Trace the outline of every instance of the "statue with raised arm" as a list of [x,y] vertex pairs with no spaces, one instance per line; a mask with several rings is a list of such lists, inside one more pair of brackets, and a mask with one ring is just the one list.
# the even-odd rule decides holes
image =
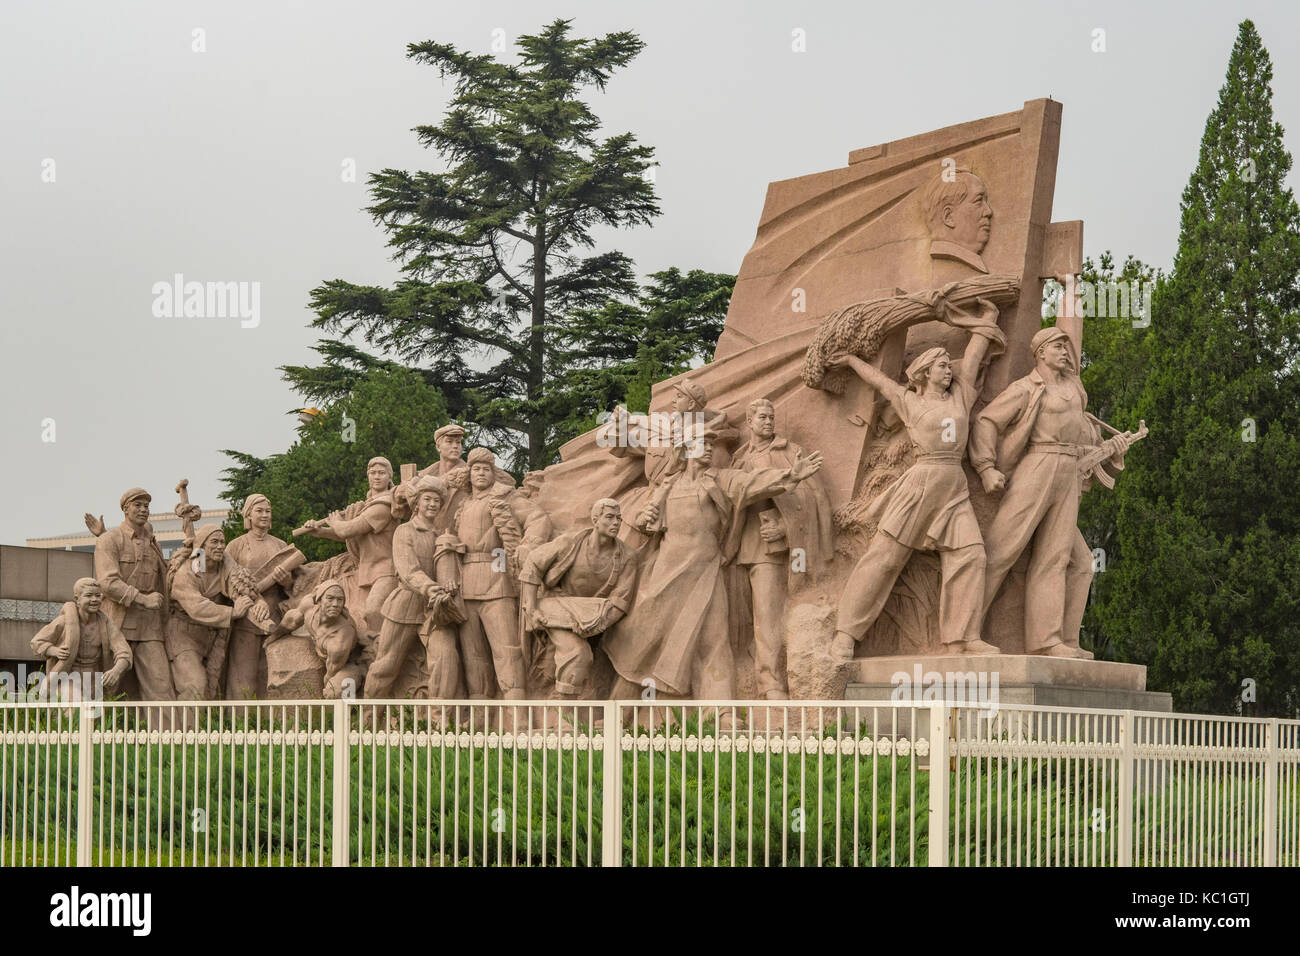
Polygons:
[[295,537],[301,533],[324,539],[344,542],[357,563],[356,584],[364,602],[362,619],[368,644],[376,641],[383,623],[382,606],[398,584],[393,562],[393,538],[405,505],[394,500],[393,469],[387,458],[377,456],[368,461],[367,472],[369,487],[366,497],[323,519],[310,520],[294,532]]
[[178,700],[210,700],[216,697],[226,661],[230,629],[237,620],[247,619],[254,629],[264,634],[271,630],[270,610],[257,592],[251,573],[227,556],[224,534],[220,526],[211,523],[200,528],[172,558],[173,571],[169,581],[172,605],[167,627],[166,646]]
[[665,479],[636,522],[639,530],[657,541],[658,547],[630,614],[603,639],[602,646],[620,678],[614,697],[640,696],[647,687],[660,696],[728,699],[734,696],[735,664],[730,642],[728,597],[723,572],[732,532],[750,505],[783,492],[816,474],[822,465],[820,452],[800,456],[786,468],[767,467],[749,471],[713,468],[713,431],[707,424],[699,423],[685,430],[680,450],[684,463]]
[[945,348],[931,348],[919,355],[908,368],[906,388],[853,354],[836,355],[831,364],[852,370],[889,402],[904,424],[916,450],[916,461],[873,502],[866,519],[876,524],[876,533],[849,578],[840,601],[831,656],[848,661],[855,655],[856,645],[879,615],[903,567],[916,551],[938,551],[941,575],[939,627],[941,639],[949,653],[994,653],[998,649],[980,639],[985,561],[984,544],[971,503],[966,475],[962,465],[968,434],[970,412],[978,393],[975,380],[992,342],[1001,350],[1006,340],[996,323],[997,306],[980,298],[978,319],[962,316],[972,336],[963,359],[956,368]]

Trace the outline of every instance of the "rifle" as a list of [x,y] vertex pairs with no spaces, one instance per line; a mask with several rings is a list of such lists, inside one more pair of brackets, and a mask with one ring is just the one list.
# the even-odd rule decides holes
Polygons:
[[[1108,489],[1113,489],[1116,480],[1102,467],[1102,463],[1113,456],[1117,450],[1114,438],[1105,441],[1079,458],[1078,466],[1081,479],[1094,479]],[[1130,446],[1148,435],[1148,430],[1144,420],[1140,420],[1138,430],[1123,433],[1093,416],[1089,416],[1096,423],[1116,436],[1123,434],[1131,439]]]

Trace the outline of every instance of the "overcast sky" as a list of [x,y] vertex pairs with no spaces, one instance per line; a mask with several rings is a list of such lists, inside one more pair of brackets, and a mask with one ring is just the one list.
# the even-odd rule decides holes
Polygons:
[[[409,129],[439,120],[449,92],[432,69],[405,60],[405,44],[431,38],[488,53],[497,28],[511,39],[563,15],[582,36],[633,29],[648,47],[592,101],[609,134],[628,130],[656,149],[662,215],[654,226],[608,237],[648,272],[674,265],[735,273],[753,237],[767,182],[844,165],[853,149],[1020,108],[1025,100],[1049,96],[1064,104],[1054,219],[1084,219],[1086,253],[1109,249],[1167,267],[1175,253],[1180,197],[1223,76],[1239,19],[1252,17],[1274,59],[1274,109],[1294,153],[1300,146],[1300,62],[1288,55],[1300,26],[1300,6],[1292,2],[1227,3],[771,2],[328,2],[6,2],[0,10],[0,91],[4,133],[0,159],[0,277],[4,295],[0,544],[77,531],[87,509],[116,524],[120,491],[142,484],[169,510],[178,478],[190,477],[192,501],[217,508],[224,447],[265,455],[289,446],[299,402],[275,368],[312,360],[308,291],[327,278],[385,284],[397,275],[378,230],[364,213],[366,173],[382,168],[436,168]],[[238,319],[156,318],[152,287],[179,273],[188,280],[260,283],[260,323],[245,329]],[[806,52],[791,51],[794,29],[806,31]],[[356,182],[341,181],[347,159],[356,160]],[[1105,53],[1092,52],[1097,28],[1105,30]],[[196,28],[207,49],[194,52]]]

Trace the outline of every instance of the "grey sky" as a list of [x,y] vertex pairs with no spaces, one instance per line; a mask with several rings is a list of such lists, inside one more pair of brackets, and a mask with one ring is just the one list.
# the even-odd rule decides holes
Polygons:
[[[844,165],[849,150],[1017,108],[1026,100],[1050,95],[1065,105],[1054,219],[1084,219],[1087,253],[1110,249],[1168,267],[1175,250],[1181,196],[1241,18],[1253,18],[1274,60],[1274,108],[1293,152],[1300,148],[1300,62],[1288,55],[1300,21],[1296,3],[1040,3],[578,2],[256,2],[6,3],[0,14],[0,95],[5,135],[0,157],[0,276],[5,294],[0,384],[4,457],[0,543],[76,531],[87,508],[116,524],[121,490],[143,484],[167,510],[177,478],[190,477],[192,501],[216,508],[225,446],[263,455],[285,449],[293,437],[295,397],[274,369],[312,359],[308,290],[329,277],[384,284],[396,276],[379,231],[362,211],[369,170],[436,166],[408,130],[438,120],[448,92],[433,70],[405,60],[405,43],[432,38],[488,53],[496,27],[513,39],[559,16],[572,17],[581,36],[634,29],[648,48],[593,101],[609,132],[629,130],[657,149],[662,216],[655,225],[613,237],[644,273],[672,265],[735,272],[753,237],[767,182]],[[177,273],[189,280],[260,282],[260,326],[242,329],[237,319],[155,318],[151,287]],[[806,30],[807,52],[791,52],[793,29]],[[357,182],[341,182],[341,163],[356,159]],[[1106,53],[1091,52],[1093,29],[1106,30]],[[192,52],[194,28],[206,30],[206,53]],[[41,440],[46,418],[55,419],[55,442]],[[54,159],[55,182],[41,181],[45,159]]]

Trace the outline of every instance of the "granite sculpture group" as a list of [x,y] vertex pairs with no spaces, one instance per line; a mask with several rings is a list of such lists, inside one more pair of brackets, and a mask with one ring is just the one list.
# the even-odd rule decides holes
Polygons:
[[[256,493],[242,503],[245,533],[227,543],[219,526],[192,527],[196,511],[179,485],[188,543],[165,562],[148,523],[151,497],[139,487],[121,495],[122,525],[99,533],[94,577],[77,582],[75,599],[31,643],[52,669],[105,670],[105,683],[143,700],[336,697],[460,699],[733,698],[812,696],[801,671],[889,653],[1014,653],[1086,659],[1078,639],[1094,559],[1076,524],[1080,497],[1095,480],[1108,486],[1140,430],[1104,436],[1079,379],[1083,329],[1073,302],[1064,302],[1055,326],[1041,327],[1037,282],[1079,269],[1081,223],[1048,223],[1060,106],[1035,100],[1025,110],[854,153],[846,169],[773,184],[754,248],[745,261],[714,362],[658,385],[645,414],[616,407],[601,427],[564,446],[560,462],[518,484],[485,447],[463,453],[464,427],[453,422],[434,432],[439,459],[424,469],[371,459],[366,498],[293,531],[346,544],[345,553],[320,563],[270,533],[273,503]],[[994,229],[994,200],[1006,195],[1006,228]],[[810,319],[790,302],[818,303]]]

